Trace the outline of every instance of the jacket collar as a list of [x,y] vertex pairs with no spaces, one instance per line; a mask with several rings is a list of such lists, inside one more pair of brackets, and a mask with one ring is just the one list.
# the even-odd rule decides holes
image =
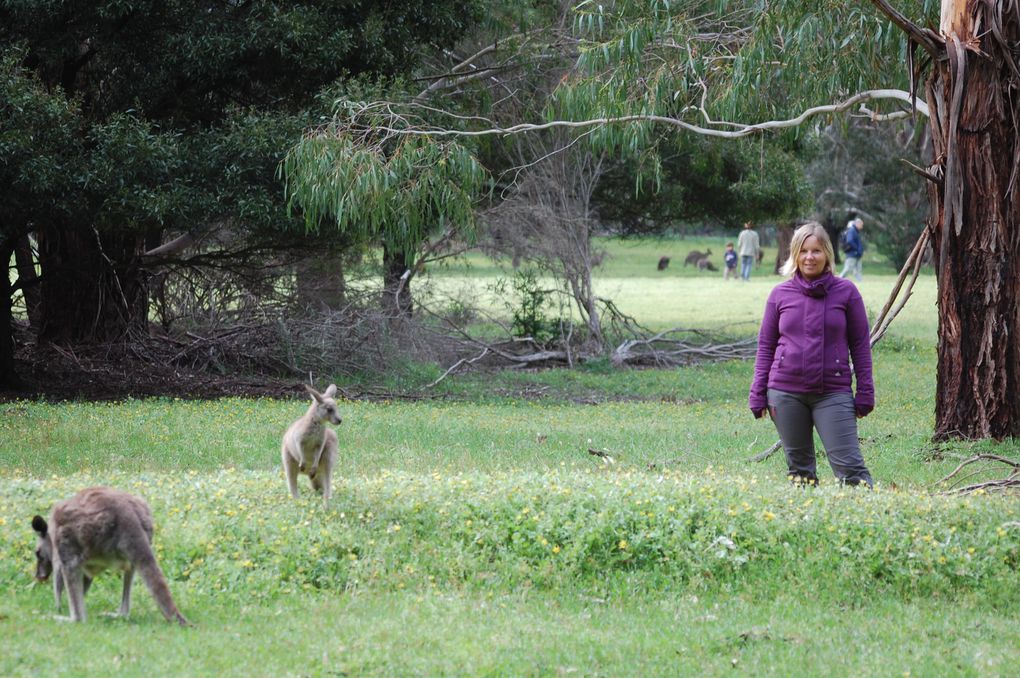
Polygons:
[[805,295],[818,298],[826,296],[831,285],[835,278],[830,270],[825,272],[817,279],[811,281],[804,279],[798,269],[794,274],[792,280],[795,286]]

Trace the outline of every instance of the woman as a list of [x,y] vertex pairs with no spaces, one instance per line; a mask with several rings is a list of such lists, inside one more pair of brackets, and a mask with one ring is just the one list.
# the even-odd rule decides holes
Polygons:
[[[812,426],[817,430],[836,478],[843,484],[872,486],[872,480],[859,448],[856,418],[867,416],[875,405],[868,323],[863,301],[854,283],[832,275],[834,256],[831,240],[821,225],[812,221],[795,230],[789,257],[781,272],[792,277],[774,288],[768,298],[759,335],[754,375],[748,404],[757,419],[769,413],[777,429],[786,455],[791,481],[817,484],[816,463]],[[856,374],[856,397],[851,387],[851,375]]]

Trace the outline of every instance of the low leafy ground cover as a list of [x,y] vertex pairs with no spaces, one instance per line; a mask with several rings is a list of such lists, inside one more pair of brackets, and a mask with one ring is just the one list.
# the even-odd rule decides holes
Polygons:
[[[275,675],[392,674],[547,674],[570,669],[586,673],[700,673],[737,666],[758,673],[788,674],[790,667],[857,675],[920,672],[1006,673],[1020,657],[1015,611],[1020,555],[1020,508],[1012,501],[985,497],[951,498],[891,491],[861,492],[830,486],[802,492],[754,475],[633,472],[602,468],[443,474],[384,473],[340,480],[335,501],[327,512],[310,493],[292,503],[275,472],[224,469],[218,472],[80,473],[61,478],[6,477],[0,488],[0,584],[6,592],[0,624],[6,647],[0,662],[3,675],[161,672]],[[26,516],[92,482],[112,483],[147,497],[158,517],[157,553],[180,606],[198,626],[182,631],[165,624],[141,587],[130,620],[102,619],[97,613],[115,608],[120,584],[112,573],[100,579],[88,600],[91,617],[83,628],[53,622],[50,591],[28,584],[31,543]]]

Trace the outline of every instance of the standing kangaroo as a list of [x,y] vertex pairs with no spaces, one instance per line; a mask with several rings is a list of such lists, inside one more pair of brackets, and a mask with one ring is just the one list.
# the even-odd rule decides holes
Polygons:
[[307,412],[289,426],[282,439],[281,456],[291,496],[297,498],[298,494],[297,479],[298,473],[308,475],[313,488],[323,495],[324,504],[328,506],[332,491],[331,486],[332,473],[337,461],[338,439],[336,432],[325,425],[328,421],[337,426],[342,422],[334,399],[337,387],[332,383],[323,394],[309,386],[305,386],[313,401]]
[[128,493],[105,487],[93,487],[82,490],[70,499],[57,503],[52,510],[49,522],[37,514],[32,520],[32,526],[38,536],[36,578],[43,583],[53,575],[57,612],[61,613],[63,589],[67,589],[72,621],[81,622],[87,617],[83,600],[95,576],[108,567],[116,567],[123,572],[122,598],[117,615],[126,617],[130,610],[131,586],[135,570],[139,571],[165,618],[184,626],[190,625],[175,605],[163,574],[157,563],[151,547],[153,525],[150,508],[145,501]]
[[709,247],[704,254],[698,250],[692,250],[686,257],[684,263],[685,268],[689,264],[697,265],[700,260],[709,256],[713,253]]

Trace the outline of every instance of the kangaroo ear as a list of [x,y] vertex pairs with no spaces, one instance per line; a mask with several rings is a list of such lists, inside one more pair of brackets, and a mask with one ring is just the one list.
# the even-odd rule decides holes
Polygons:
[[330,384],[324,393],[325,397],[333,398],[337,392],[337,388],[335,384]]
[[41,536],[45,537],[47,533],[48,527],[47,522],[39,515],[35,515],[32,520],[32,526],[35,531]]
[[323,403],[323,395],[318,392],[312,387],[306,384],[305,388],[315,401],[319,403]]

